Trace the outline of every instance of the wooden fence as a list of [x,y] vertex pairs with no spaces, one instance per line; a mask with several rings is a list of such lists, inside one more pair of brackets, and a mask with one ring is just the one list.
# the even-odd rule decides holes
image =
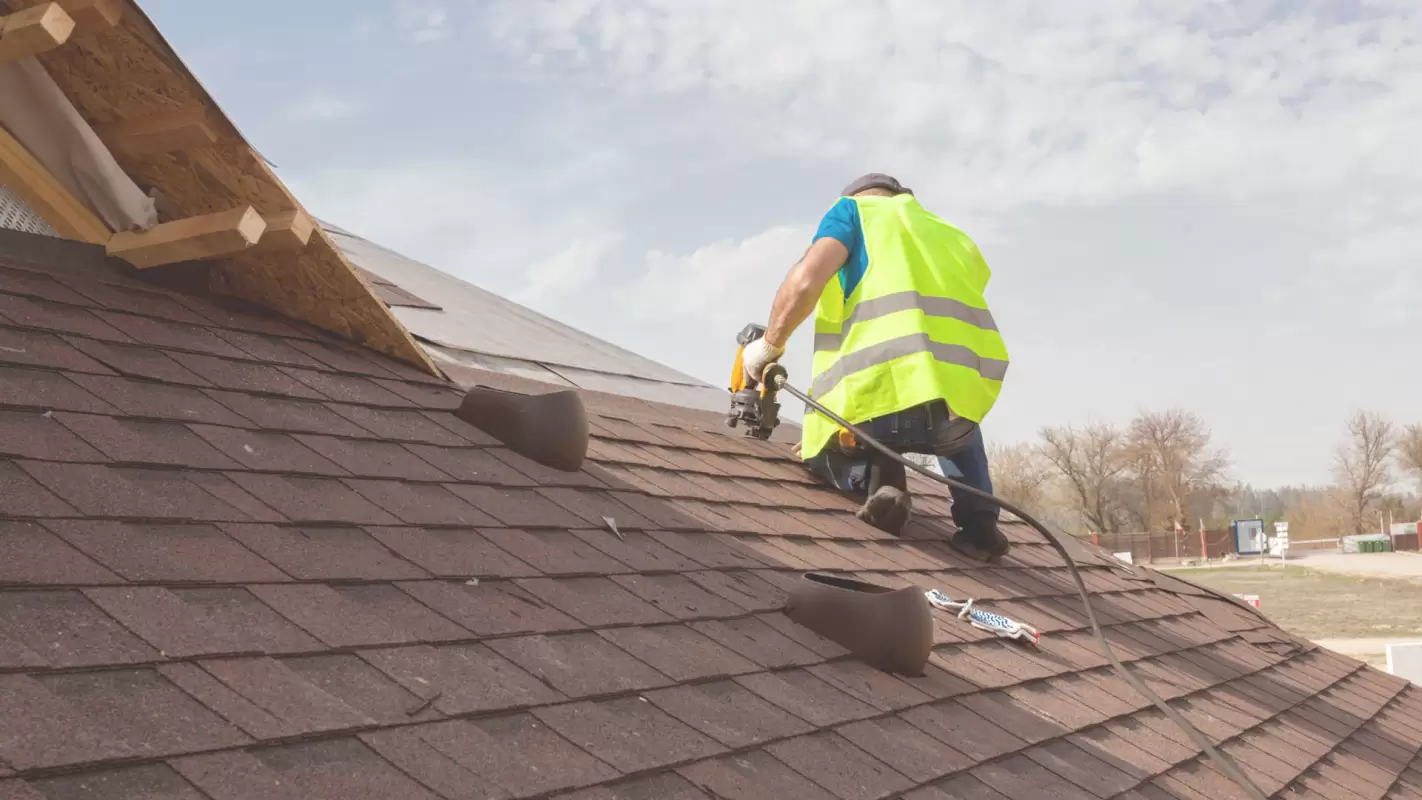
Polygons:
[[[1151,563],[1155,561],[1173,561],[1177,559],[1200,559],[1201,538],[1197,529],[1178,535],[1167,532],[1092,534],[1092,542],[1113,553],[1130,552],[1134,563]],[[1206,556],[1212,560],[1221,558],[1236,551],[1234,538],[1229,531],[1219,532],[1206,531]],[[1290,552],[1338,550],[1339,539],[1294,540],[1290,544]],[[1399,534],[1392,537],[1392,549],[1396,551],[1419,551],[1419,534]]]
[[[1158,560],[1201,559],[1201,534],[1196,530],[1185,532],[1179,535],[1167,532],[1092,534],[1092,541],[1112,553],[1130,552],[1134,563],[1150,563]],[[1218,559],[1235,551],[1235,544],[1230,531],[1217,532],[1205,531],[1206,556],[1211,559]]]

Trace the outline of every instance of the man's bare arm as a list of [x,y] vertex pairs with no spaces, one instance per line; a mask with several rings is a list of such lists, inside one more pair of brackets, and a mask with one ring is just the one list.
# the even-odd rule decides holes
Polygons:
[[792,268],[776,294],[772,308],[765,336],[767,343],[777,348],[784,348],[791,335],[812,312],[825,286],[846,263],[850,253],[842,243],[831,237],[823,237],[814,242],[799,262]]

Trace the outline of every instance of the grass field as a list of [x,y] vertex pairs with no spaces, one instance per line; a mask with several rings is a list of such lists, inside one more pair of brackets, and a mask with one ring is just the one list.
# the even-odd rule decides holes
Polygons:
[[[1259,595],[1261,610],[1280,626],[1311,640],[1422,638],[1422,579],[1401,577],[1363,577],[1333,573],[1293,566],[1282,568],[1276,566],[1256,568],[1243,567],[1178,571],[1177,576],[1224,592]],[[1364,660],[1379,664],[1382,654],[1363,656]]]

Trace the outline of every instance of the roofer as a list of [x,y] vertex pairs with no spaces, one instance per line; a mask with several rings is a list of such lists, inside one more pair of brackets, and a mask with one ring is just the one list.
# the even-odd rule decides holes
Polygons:
[[[853,181],[823,218],[812,243],[778,289],[764,336],[746,346],[743,363],[748,376],[758,381],[769,364],[779,360],[792,333],[814,311],[814,353],[810,396],[897,452],[930,454],[952,463],[964,483],[991,493],[987,458],[979,425],[998,397],[1008,364],[1006,349],[983,297],[991,272],[971,238],[928,211],[895,178],[875,172]],[[858,518],[897,535],[912,513],[904,466],[859,443],[826,416],[807,410],[799,451],[810,470],[842,490],[866,494]],[[998,529],[998,508],[964,492],[953,492],[954,545],[979,557],[996,558],[1006,553],[1010,545]]]

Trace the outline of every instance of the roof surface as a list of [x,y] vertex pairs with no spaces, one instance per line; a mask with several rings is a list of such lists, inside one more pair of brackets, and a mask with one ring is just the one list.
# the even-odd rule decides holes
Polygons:
[[703,381],[605,341],[333,225],[321,223],[334,242],[350,261],[377,278],[372,287],[398,317],[444,367],[451,363],[530,377],[544,382],[637,397],[703,410],[723,410],[726,389],[714,387]]
[[[158,291],[72,253],[40,263],[0,265],[0,797],[7,800],[329,798],[811,799],[1232,798],[1240,794],[1103,664],[1057,556],[1021,526],[1007,527],[1017,546],[1001,566],[983,567],[945,546],[947,503],[922,489],[908,539],[891,538],[854,520],[852,503],[815,485],[779,445],[726,435],[717,415],[585,391],[595,435],[589,465],[580,473],[557,473],[522,459],[451,415],[459,393],[401,364],[333,341],[312,329]],[[1082,546],[1079,557],[1112,642],[1142,676],[1279,798],[1421,798],[1422,695],[1417,687],[1284,634],[1237,604]],[[937,618],[937,646],[926,677],[906,680],[872,670],[783,616],[784,589],[811,567],[975,597],[1044,631],[1040,652],[1001,642],[944,614]],[[490,383],[534,392],[548,387],[489,372]]]

